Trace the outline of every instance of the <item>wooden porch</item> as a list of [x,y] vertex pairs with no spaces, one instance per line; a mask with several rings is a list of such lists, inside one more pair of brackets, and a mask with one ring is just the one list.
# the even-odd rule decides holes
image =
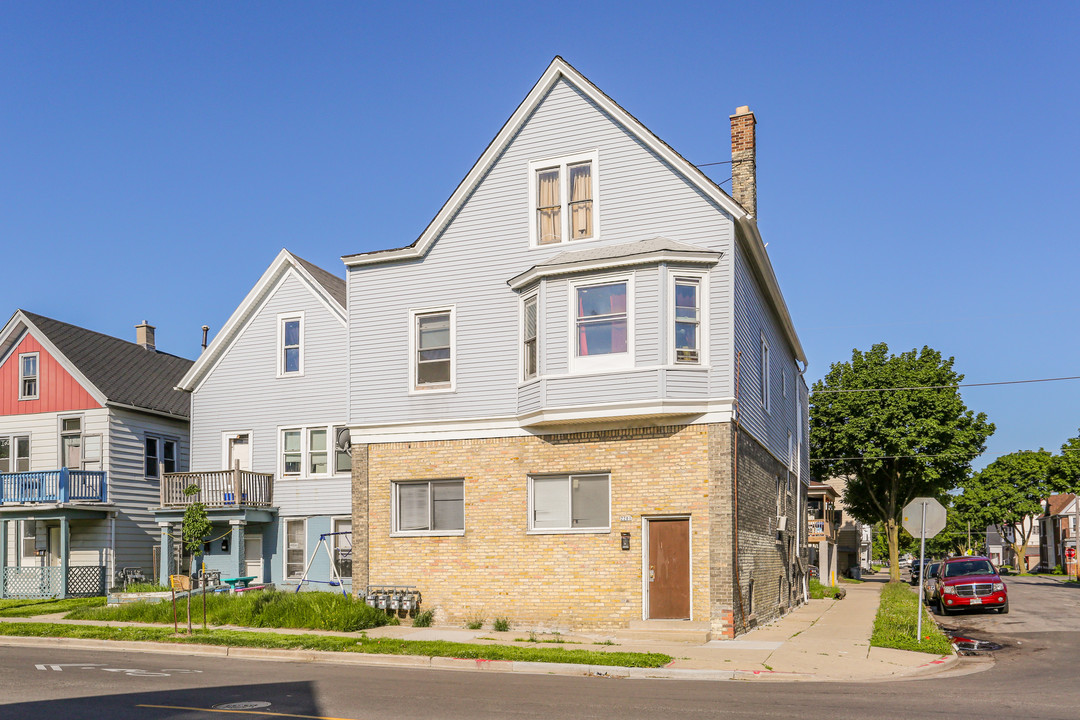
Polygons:
[[[200,502],[208,508],[219,508],[243,506],[252,507],[273,507],[273,474],[236,469],[219,471],[176,473],[163,474],[160,486],[160,508],[182,508],[194,502]],[[192,486],[198,487],[198,492],[190,496],[185,494],[185,489]]]

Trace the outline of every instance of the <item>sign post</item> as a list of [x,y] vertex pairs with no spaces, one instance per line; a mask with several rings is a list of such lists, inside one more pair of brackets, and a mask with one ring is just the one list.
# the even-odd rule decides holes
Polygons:
[[903,508],[903,526],[912,536],[920,538],[919,583],[917,618],[917,642],[921,643],[925,561],[925,539],[934,537],[943,530],[946,524],[946,510],[942,504],[934,498],[920,497],[913,500]]

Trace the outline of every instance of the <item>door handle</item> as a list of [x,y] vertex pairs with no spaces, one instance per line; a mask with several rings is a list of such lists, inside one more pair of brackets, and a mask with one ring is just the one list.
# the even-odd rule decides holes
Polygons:
[[649,574],[649,582],[654,582],[655,578],[655,569],[652,567],[650,567]]

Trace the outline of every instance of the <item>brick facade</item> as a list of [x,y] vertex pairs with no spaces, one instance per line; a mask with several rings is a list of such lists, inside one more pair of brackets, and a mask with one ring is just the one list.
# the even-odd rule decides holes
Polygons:
[[[733,429],[730,423],[620,429],[556,435],[380,444],[353,447],[354,592],[362,593],[367,585],[416,585],[423,595],[423,608],[436,610],[437,621],[455,623],[474,618],[508,617],[514,625],[537,628],[620,627],[643,618],[643,519],[668,516],[689,516],[691,537],[691,612],[693,621],[708,622],[717,636],[732,637],[748,627],[734,591]],[[739,579],[745,602],[750,580],[754,580],[753,622],[763,622],[778,616],[777,578],[786,577],[786,549],[775,542],[776,474],[783,467],[745,433],[739,435]],[[611,530],[602,532],[541,534],[528,532],[528,476],[541,474],[609,472]],[[465,533],[458,536],[392,537],[391,483],[398,480],[462,479],[464,483]],[[621,533],[630,533],[630,550],[621,549]],[[785,511],[794,519],[792,501],[785,499]]]

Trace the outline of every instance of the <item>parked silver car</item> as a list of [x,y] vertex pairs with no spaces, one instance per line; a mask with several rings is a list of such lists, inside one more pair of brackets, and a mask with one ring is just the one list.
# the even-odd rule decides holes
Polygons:
[[926,603],[930,604],[937,601],[936,586],[936,579],[941,562],[932,562],[927,565],[924,571],[923,596]]

